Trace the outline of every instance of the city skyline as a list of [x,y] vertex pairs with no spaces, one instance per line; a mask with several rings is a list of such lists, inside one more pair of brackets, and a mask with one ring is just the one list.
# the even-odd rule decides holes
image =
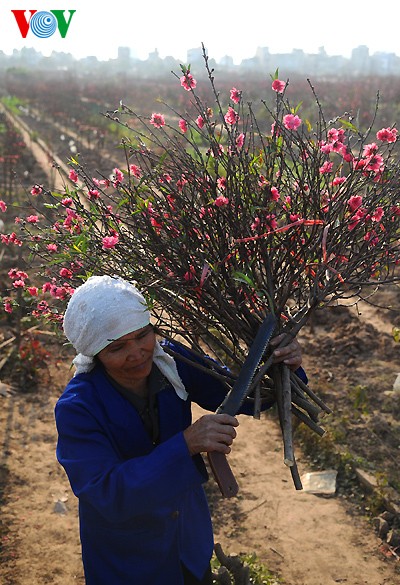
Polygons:
[[[301,6],[293,0],[287,0],[284,6],[269,5],[265,0],[253,0],[250,9],[235,9],[225,3],[217,3],[204,0],[199,6],[179,0],[171,0],[168,4],[157,0],[150,5],[125,5],[121,2],[114,2],[112,9],[93,8],[90,2],[66,9],[67,4],[58,0],[49,4],[42,0],[32,3],[36,11],[64,10],[67,17],[69,10],[76,9],[71,19],[67,35],[62,39],[58,29],[50,38],[37,38],[30,29],[23,39],[12,10],[27,10],[26,0],[2,3],[0,10],[0,48],[6,55],[29,46],[48,57],[53,51],[69,53],[78,59],[93,55],[103,61],[117,57],[118,47],[125,46],[130,49],[132,57],[143,60],[157,48],[161,58],[171,56],[184,62],[188,50],[204,43],[210,57],[218,62],[227,55],[231,56],[235,64],[254,56],[259,47],[267,48],[274,54],[289,53],[298,48],[308,54],[317,54],[322,46],[329,56],[339,55],[350,57],[353,49],[363,45],[368,46],[371,54],[379,52],[400,54],[400,43],[388,27],[388,20],[395,21],[400,14],[400,7],[383,0],[378,11],[361,10],[356,4],[343,0],[338,0],[323,14],[319,0],[308,0]],[[24,15],[29,24],[30,15],[28,10]]]

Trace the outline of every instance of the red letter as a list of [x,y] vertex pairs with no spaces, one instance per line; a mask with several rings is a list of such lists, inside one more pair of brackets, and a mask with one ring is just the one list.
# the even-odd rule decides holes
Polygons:
[[37,12],[37,10],[29,10],[30,14],[29,20],[26,19],[25,14],[26,10],[13,10],[11,11],[14,15],[20,31],[23,38],[26,38],[27,34],[29,30],[30,22],[30,20],[33,15],[33,14]]

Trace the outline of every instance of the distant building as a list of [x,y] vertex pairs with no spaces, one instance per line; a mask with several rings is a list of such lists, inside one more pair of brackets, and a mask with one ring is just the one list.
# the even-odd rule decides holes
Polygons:
[[358,75],[366,75],[370,73],[370,68],[369,49],[366,45],[362,45],[352,50],[351,56],[351,60],[353,69],[353,74]]
[[187,53],[187,62],[188,64],[203,63],[203,52],[202,47],[197,47],[199,48],[193,48],[188,50]]
[[230,69],[234,67],[234,61],[232,57],[227,55],[223,57],[222,57],[219,63],[222,66]]
[[118,47],[118,60],[121,61],[129,62],[131,56],[129,47]]

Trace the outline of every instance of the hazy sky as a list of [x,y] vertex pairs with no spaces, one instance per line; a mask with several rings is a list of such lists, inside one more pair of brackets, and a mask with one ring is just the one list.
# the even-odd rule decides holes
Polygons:
[[[0,49],[8,54],[24,46],[33,47],[45,55],[50,55],[53,50],[71,53],[78,58],[93,54],[100,59],[116,58],[118,46],[128,46],[133,56],[144,59],[157,48],[161,57],[171,55],[185,63],[187,49],[198,47],[204,42],[210,56],[218,60],[225,55],[231,55],[236,63],[255,54],[257,47],[269,47],[271,53],[290,52],[294,49],[302,49],[307,53],[317,53],[322,46],[330,56],[340,54],[349,57],[352,49],[360,45],[367,45],[371,52],[393,52],[400,56],[400,42],[397,29],[400,15],[400,5],[392,0],[382,0],[376,4],[351,0],[333,0],[329,2],[318,0],[286,0],[282,2],[267,0],[252,0],[240,3],[223,0],[136,0],[96,2],[92,0],[0,0]],[[57,10],[75,10],[66,37],[62,39],[58,29],[49,38],[39,38],[29,29],[26,39],[22,37],[11,9],[44,11]]]

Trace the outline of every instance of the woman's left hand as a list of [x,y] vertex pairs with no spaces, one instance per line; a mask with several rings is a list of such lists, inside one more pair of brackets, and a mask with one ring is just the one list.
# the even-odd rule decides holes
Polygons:
[[[291,370],[295,370],[301,366],[302,362],[302,352],[301,347],[299,343],[295,337],[288,344],[273,351],[273,359],[274,363],[280,363],[282,362],[288,366]],[[270,343],[272,347],[278,346],[285,338],[287,334],[283,333],[271,339]]]

